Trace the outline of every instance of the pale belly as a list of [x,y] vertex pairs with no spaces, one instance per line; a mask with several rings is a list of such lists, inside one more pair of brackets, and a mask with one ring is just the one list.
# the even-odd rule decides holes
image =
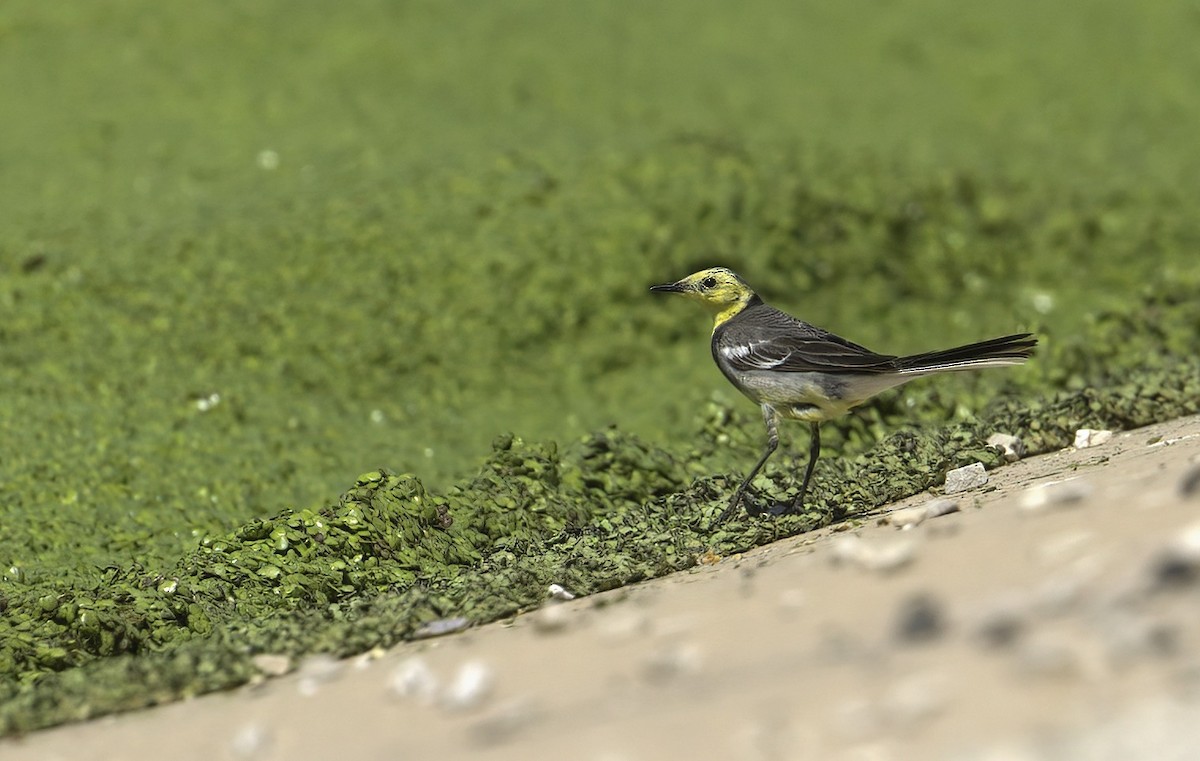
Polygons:
[[908,378],[892,375],[838,375],[822,373],[786,373],[758,371],[739,374],[729,379],[739,390],[753,401],[773,407],[781,417],[806,422],[820,422],[841,416],[877,393],[905,382]]

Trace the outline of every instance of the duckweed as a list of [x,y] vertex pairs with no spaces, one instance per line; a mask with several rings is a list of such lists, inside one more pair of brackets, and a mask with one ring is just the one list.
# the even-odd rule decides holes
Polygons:
[[[629,5],[521,0],[466,6],[358,0],[331,6],[264,0],[246,8],[11,1],[0,12],[0,208],[0,645],[0,733],[14,733],[245,683],[258,653],[347,655],[406,639],[428,622],[464,618],[476,625],[538,603],[550,582],[587,595],[849,518],[939,483],[949,468],[1000,459],[984,442],[996,429],[1021,435],[1033,453],[1069,444],[1075,427],[1127,428],[1197,411],[1200,344],[1200,225],[1195,214],[1200,96],[1180,84],[1200,79],[1194,20],[1185,4],[1015,2],[998,10],[941,0],[861,6],[760,0]],[[804,515],[713,523],[763,442],[757,409],[731,392],[710,362],[703,316],[648,297],[645,287],[715,263],[737,268],[774,304],[882,352],[916,352],[1029,328],[1043,341],[1029,367],[914,383],[823,429],[824,452]],[[794,493],[797,477],[785,454],[805,452],[803,427],[785,427],[782,451],[756,482],[757,499]],[[1158,46],[1127,46],[1132,31]]]

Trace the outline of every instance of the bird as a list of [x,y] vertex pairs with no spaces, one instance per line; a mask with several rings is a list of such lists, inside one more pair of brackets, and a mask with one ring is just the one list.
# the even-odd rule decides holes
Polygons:
[[[779,446],[778,423],[780,419],[809,423],[811,433],[809,457],[799,492],[790,504],[776,503],[767,511],[775,515],[800,513],[820,451],[820,423],[842,416],[877,394],[921,377],[943,373],[1022,364],[1031,356],[1037,340],[1032,333],[1019,333],[943,350],[905,356],[880,354],[767,305],[739,275],[726,267],[715,267],[696,272],[675,282],[651,286],[651,292],[678,294],[704,305],[713,316],[712,355],[722,374],[745,396],[760,405],[767,432],[767,443],[762,455],[739,486],[717,522],[722,522],[735,512],[751,482]],[[748,515],[760,514],[747,505]]]

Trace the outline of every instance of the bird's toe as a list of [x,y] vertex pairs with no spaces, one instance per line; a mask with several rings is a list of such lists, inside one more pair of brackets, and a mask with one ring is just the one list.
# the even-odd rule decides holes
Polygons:
[[780,516],[797,514],[799,512],[793,502],[789,501],[774,501],[765,511],[772,516]]

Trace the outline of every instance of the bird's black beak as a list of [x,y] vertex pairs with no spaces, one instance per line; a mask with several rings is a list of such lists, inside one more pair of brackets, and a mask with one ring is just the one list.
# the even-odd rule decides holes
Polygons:
[[685,286],[678,282],[666,284],[654,285],[650,286],[650,291],[655,292],[669,292],[678,293],[683,292],[686,290]]

